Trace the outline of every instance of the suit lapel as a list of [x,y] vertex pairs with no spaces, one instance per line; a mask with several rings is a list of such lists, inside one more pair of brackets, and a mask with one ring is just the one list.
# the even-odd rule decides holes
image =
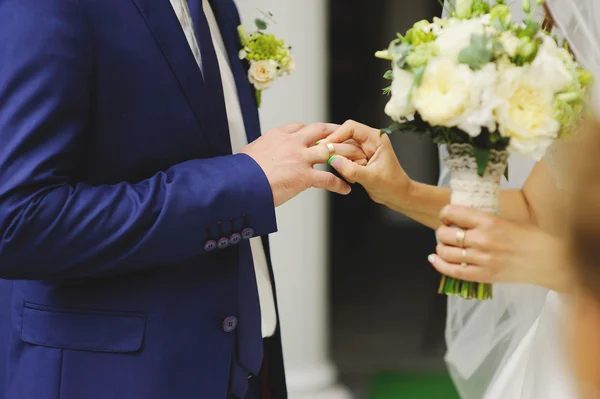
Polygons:
[[218,131],[213,125],[207,105],[210,100],[201,72],[194,57],[175,13],[169,1],[165,0],[132,0],[135,4],[152,32],[157,43],[169,63],[181,86],[193,110],[197,120],[209,142],[212,152],[216,155],[223,155],[231,153],[230,147],[217,136]]
[[254,90],[248,80],[247,76],[249,67],[246,61],[241,61],[238,56],[241,46],[237,31],[240,22],[236,7],[233,0],[210,0],[220,27],[221,34],[228,52],[230,63],[236,84],[237,91],[242,110],[248,143],[254,141],[261,135],[261,131],[256,99]]

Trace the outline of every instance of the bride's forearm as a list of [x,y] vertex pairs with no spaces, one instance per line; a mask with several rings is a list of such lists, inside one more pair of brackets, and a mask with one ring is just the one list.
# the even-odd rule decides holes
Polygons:
[[[451,190],[447,188],[430,185],[414,181],[411,181],[409,185],[397,190],[384,205],[424,225],[433,229],[437,229],[441,224],[440,217],[440,213],[443,208],[450,203]],[[502,190],[500,196],[502,216],[515,221],[522,222],[534,222],[534,218],[531,211],[526,198],[521,190]]]
[[505,189],[500,192],[500,196],[501,216],[510,220],[518,222],[536,224],[535,215],[523,190],[511,189]]
[[441,224],[440,219],[440,212],[450,201],[450,197],[451,193],[450,189],[421,183],[415,181],[411,181],[407,188],[403,188],[392,195],[387,203],[383,203],[390,208],[424,225],[433,229],[437,229]]

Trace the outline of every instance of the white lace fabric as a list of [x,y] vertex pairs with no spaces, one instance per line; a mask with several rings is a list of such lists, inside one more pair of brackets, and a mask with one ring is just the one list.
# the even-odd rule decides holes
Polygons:
[[500,182],[508,162],[508,151],[491,151],[489,162],[482,177],[477,174],[478,166],[470,144],[450,144],[448,147],[449,156],[445,159],[445,163],[451,173],[450,186],[452,190],[451,203],[455,205],[469,206],[482,211],[499,215],[500,209],[499,197],[500,191]]

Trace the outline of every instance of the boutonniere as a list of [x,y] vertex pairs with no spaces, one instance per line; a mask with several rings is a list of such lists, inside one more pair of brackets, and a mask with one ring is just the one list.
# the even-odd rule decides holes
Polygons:
[[295,65],[290,46],[286,45],[285,41],[265,32],[268,27],[266,19],[272,20],[272,13],[264,14],[265,19],[257,18],[255,22],[257,30],[249,34],[240,24],[238,31],[243,48],[239,51],[239,59],[248,61],[250,65],[248,75],[249,82],[253,85],[256,90],[256,96],[258,107],[260,107],[262,98],[262,91],[270,87],[276,80],[284,75],[289,75],[294,71]]

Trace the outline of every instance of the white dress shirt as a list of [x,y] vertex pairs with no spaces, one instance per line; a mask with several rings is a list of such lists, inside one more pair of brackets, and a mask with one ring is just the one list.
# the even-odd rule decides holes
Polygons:
[[[218,60],[223,88],[232,148],[234,154],[238,152],[248,144],[241,106],[237,93],[237,89],[227,53],[216,18],[212,10],[208,0],[203,0],[203,8],[210,27],[211,34]],[[255,237],[250,240],[260,301],[262,337],[269,337],[274,334],[277,322],[275,306],[271,282],[264,248],[260,237]],[[178,18],[197,63],[202,71],[202,65],[201,54],[195,34],[193,22],[187,0],[169,0]]]

